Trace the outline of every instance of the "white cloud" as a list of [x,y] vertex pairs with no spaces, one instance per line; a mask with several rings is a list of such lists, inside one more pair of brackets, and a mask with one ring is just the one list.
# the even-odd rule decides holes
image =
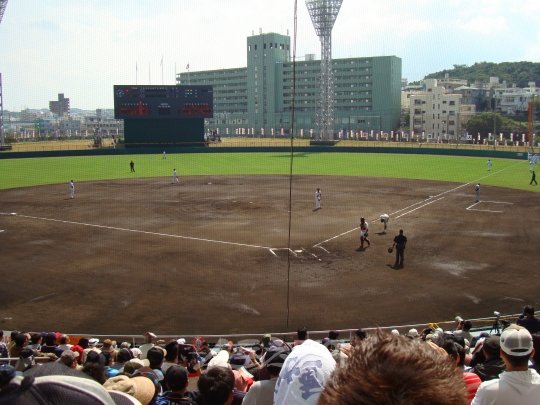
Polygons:
[[[112,107],[112,85],[122,83],[134,83],[136,79],[135,65],[138,65],[137,80],[139,84],[162,83],[161,57],[163,57],[163,80],[165,84],[174,84],[174,71],[183,72],[188,62],[192,71],[246,66],[246,37],[260,31],[293,34],[293,0],[257,0],[253,2],[242,0],[155,0],[149,3],[130,0],[89,0],[85,1],[55,0],[42,1],[20,0],[8,4],[0,29],[0,70],[3,75],[4,109],[12,109],[44,107],[61,92],[71,98],[73,107],[89,108]],[[406,2],[391,0],[372,1],[344,0],[333,31],[333,57],[395,55],[403,58],[403,75],[415,80],[428,73],[452,67],[454,63],[472,63],[483,60],[490,61],[539,60],[540,35],[536,19],[540,11],[540,0],[521,0],[510,4],[503,0],[410,0]],[[301,58],[306,53],[320,54],[320,44],[303,0],[298,0],[297,56]]]
[[506,17],[502,16],[494,16],[481,15],[468,18],[464,20],[457,20],[455,26],[458,30],[461,30],[478,35],[489,37],[493,37],[510,31],[510,27]]

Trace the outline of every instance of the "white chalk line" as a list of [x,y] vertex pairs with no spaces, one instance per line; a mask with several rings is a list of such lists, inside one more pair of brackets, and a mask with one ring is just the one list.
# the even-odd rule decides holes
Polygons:
[[96,224],[92,224],[80,222],[40,217],[24,215],[19,214],[16,216],[25,218],[56,222],[84,226],[127,232],[137,233],[156,236],[174,238],[212,243],[222,244],[245,247],[264,249],[271,251],[273,248],[265,246],[225,241],[194,237],[186,236],[139,230],[117,227]]
[[[495,174],[503,171],[514,165],[511,165],[505,168],[495,171],[474,181],[463,184],[460,185],[428,198],[413,204],[389,214],[391,217],[398,213],[406,210],[417,205],[452,192],[464,187],[468,186],[474,183],[475,184],[482,180]],[[359,226],[332,237],[316,244],[312,246],[320,248],[322,247],[320,245],[355,231],[359,229]],[[416,209],[421,208],[432,203],[440,200],[441,198],[435,200],[414,209],[406,212],[398,217],[395,217],[396,219],[406,215],[411,212],[415,211]],[[516,162],[515,165],[522,163],[523,162]],[[376,218],[371,221],[375,221],[380,218]]]
[[482,200],[480,201],[475,203],[466,208],[466,210],[473,211],[487,212],[496,213],[502,213],[505,211],[496,210],[482,209],[472,208],[474,207],[482,202],[496,204],[501,204],[512,205],[514,204],[510,202],[492,201],[486,201]]
[[513,205],[513,203],[509,202],[494,201],[490,201],[482,200],[478,203],[482,202],[498,204],[506,204]]
[[472,211],[486,212],[497,213],[503,213],[504,211],[493,210],[481,209],[467,208],[467,210]]
[[415,208],[404,213],[400,215],[395,217],[395,219],[397,219],[409,214],[419,209],[436,202],[441,200],[445,198],[446,197],[441,197],[439,198],[422,205]]
[[[410,208],[418,205],[428,201],[430,201],[420,206],[410,210],[396,217],[396,219],[406,215],[420,208],[438,201],[445,197],[438,198],[440,199],[433,200],[434,197],[430,197],[426,199],[412,204],[406,207],[396,211],[390,214],[391,217],[397,213],[404,211]],[[321,245],[332,240],[340,237],[355,231],[359,229],[359,226],[354,228],[332,237],[316,244],[312,246],[321,248],[320,244]],[[375,221],[379,218],[371,220]],[[329,252],[326,250],[325,248],[326,252]]]

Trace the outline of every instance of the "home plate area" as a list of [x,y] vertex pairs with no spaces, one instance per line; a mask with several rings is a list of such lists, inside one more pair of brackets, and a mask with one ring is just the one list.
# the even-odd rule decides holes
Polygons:
[[309,260],[322,261],[322,256],[328,252],[324,249],[317,249],[316,253],[303,248],[295,249],[281,248],[276,249],[270,249],[271,253],[276,256],[280,258],[286,258],[289,253],[291,258],[295,260],[305,261]]
[[495,201],[485,201],[481,200],[481,201],[475,203],[468,207],[467,206],[467,210],[473,211],[477,211],[497,213],[503,213],[508,210],[509,206],[514,204],[509,202]]

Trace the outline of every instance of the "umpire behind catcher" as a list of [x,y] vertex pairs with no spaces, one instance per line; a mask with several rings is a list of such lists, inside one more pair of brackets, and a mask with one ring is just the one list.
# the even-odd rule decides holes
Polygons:
[[395,236],[393,243],[393,247],[391,248],[395,248],[396,252],[396,258],[394,266],[395,269],[402,268],[404,267],[404,252],[407,241],[407,237],[403,235],[403,231],[401,228],[399,231],[399,235]]

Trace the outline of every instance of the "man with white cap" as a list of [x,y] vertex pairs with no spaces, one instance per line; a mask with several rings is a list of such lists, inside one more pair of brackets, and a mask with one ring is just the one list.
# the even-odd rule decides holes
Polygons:
[[529,360],[534,354],[533,342],[532,337],[528,330],[520,326],[512,324],[503,331],[500,337],[501,356],[506,366],[506,371],[500,374],[498,379],[483,382],[480,386],[472,403],[473,405],[492,404],[520,404],[518,405],[540,404],[540,376],[535,370],[527,368]]
[[274,405],[315,405],[324,387],[326,382],[330,377],[336,366],[336,362],[327,348],[321,344],[308,338],[303,344],[294,347],[282,366],[275,388],[274,395]]

